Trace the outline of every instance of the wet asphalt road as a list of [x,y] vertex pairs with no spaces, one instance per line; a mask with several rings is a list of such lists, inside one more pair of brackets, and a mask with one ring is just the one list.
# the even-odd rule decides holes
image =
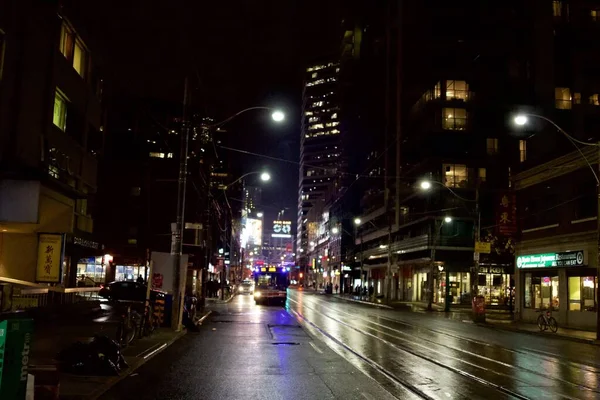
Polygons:
[[443,317],[443,313],[430,314],[379,309],[309,292],[289,290],[287,308],[255,306],[251,296],[238,296],[228,305],[214,305],[215,312],[198,333],[189,334],[139,369],[104,395],[102,399],[350,399],[419,399],[600,399],[600,347],[581,343],[486,328]]

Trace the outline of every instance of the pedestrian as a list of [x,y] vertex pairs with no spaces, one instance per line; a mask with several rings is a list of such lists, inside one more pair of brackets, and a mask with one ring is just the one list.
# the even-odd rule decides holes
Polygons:
[[339,287],[337,283],[335,286],[335,294],[338,294]]
[[144,284],[144,279],[142,275],[140,274],[137,280],[137,283],[142,284]]

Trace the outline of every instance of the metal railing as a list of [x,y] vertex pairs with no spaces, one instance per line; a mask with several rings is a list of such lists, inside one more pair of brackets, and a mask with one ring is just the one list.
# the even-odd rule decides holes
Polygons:
[[72,304],[84,301],[99,300],[100,298],[98,294],[101,288],[97,287],[90,287],[68,288],[53,286],[48,286],[25,281],[8,278],[0,277],[0,283],[9,283],[12,287],[12,295],[7,304],[10,304],[10,309],[4,311],[16,311],[42,307]]

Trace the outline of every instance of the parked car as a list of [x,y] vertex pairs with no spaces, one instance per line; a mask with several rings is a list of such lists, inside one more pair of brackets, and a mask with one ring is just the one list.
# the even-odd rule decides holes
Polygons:
[[115,281],[103,286],[102,285],[98,295],[109,300],[120,301],[124,300],[127,301],[145,301],[147,289],[147,286],[141,283],[130,281]]

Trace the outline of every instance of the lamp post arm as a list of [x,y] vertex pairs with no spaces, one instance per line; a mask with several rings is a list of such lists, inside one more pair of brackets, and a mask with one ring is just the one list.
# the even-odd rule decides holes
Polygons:
[[476,200],[470,199],[465,198],[461,196],[457,193],[451,188],[447,186],[441,182],[435,181],[430,181],[428,182],[434,183],[443,187],[449,191],[451,193],[457,198],[463,201],[468,202],[476,202]]
[[218,128],[224,125],[230,121],[234,119],[240,115],[248,111],[255,110],[275,110],[271,107],[261,106],[253,106],[255,107],[250,107],[242,110],[229,117],[222,121],[208,125],[206,125],[206,127],[211,128]]
[[257,174],[261,172],[250,172],[245,174],[238,178],[234,181],[227,185],[226,186],[224,189],[224,190],[228,189],[228,188],[241,180],[246,177],[253,174]]

